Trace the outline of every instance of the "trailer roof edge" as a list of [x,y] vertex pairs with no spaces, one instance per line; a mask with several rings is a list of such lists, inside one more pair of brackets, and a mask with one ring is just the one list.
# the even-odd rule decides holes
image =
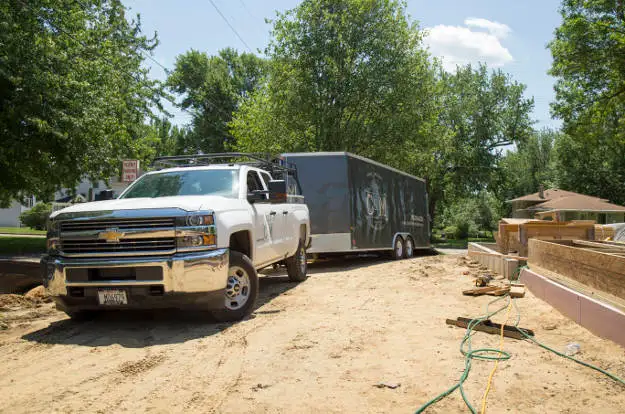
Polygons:
[[342,151],[338,151],[334,152],[331,151],[327,152],[306,152],[286,153],[280,154],[283,156],[324,156],[333,155],[338,156],[342,155],[347,157],[351,157],[362,161],[367,162],[386,169],[425,183],[425,179],[417,177],[405,172],[362,156],[357,155],[349,152]]

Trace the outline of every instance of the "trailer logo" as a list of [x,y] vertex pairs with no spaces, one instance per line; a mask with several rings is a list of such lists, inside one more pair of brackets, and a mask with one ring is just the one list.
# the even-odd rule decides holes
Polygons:
[[411,214],[408,218],[408,219],[403,221],[402,224],[406,226],[419,227],[423,227],[424,223],[424,219],[423,216],[419,216],[414,214]]
[[382,179],[380,175],[375,173],[368,173],[369,185],[363,189],[363,198],[365,202],[365,212],[367,217],[367,221],[370,227],[378,230],[384,227],[388,221],[387,210],[387,197],[382,191]]

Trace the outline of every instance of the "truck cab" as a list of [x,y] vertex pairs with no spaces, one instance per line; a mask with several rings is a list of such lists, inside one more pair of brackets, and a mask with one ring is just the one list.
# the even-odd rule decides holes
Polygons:
[[299,193],[296,171],[273,160],[251,156],[253,162],[217,162],[225,157],[240,159],[248,154],[211,154],[191,157],[165,157],[156,161],[157,170],[145,174],[132,184],[116,199],[74,205],[54,213],[51,217],[48,234],[48,253],[42,260],[44,283],[59,308],[75,318],[94,310],[168,307],[210,310],[217,320],[238,320],[252,311],[258,292],[258,269],[278,263],[284,263],[291,281],[303,281],[306,277],[306,249],[310,240],[309,211]]

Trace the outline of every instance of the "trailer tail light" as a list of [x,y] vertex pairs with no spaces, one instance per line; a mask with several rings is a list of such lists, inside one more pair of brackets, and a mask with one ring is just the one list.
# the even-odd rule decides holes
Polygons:
[[352,246],[354,246],[355,248],[356,244],[356,240],[354,239],[352,239]]

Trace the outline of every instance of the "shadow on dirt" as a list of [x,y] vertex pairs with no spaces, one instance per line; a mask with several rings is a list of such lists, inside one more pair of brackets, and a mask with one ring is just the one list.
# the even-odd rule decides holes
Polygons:
[[[227,329],[237,323],[217,323],[207,313],[172,310],[155,310],[153,311],[109,311],[100,313],[89,321],[75,321],[68,319],[53,322],[47,327],[24,335],[21,339],[43,344],[78,345],[90,347],[107,346],[114,344],[129,348],[140,348],[146,346],[179,343],[214,335]],[[291,283],[286,276],[260,277],[259,296],[253,313],[242,322],[279,311],[255,311],[276,297],[296,287],[297,283]]]
[[[145,346],[180,343],[213,335],[228,329],[237,323],[217,323],[206,313],[188,312],[173,310],[157,310],[153,311],[109,311],[98,314],[94,319],[82,322],[65,319],[53,322],[48,327],[23,335],[22,339],[42,344],[77,345],[90,347],[107,346],[114,344],[129,348],[140,348]],[[251,319],[280,312],[282,310],[257,310],[283,294],[299,285],[288,281],[284,267],[277,269],[266,269],[261,272],[259,297],[253,313],[241,323]],[[386,256],[370,255],[339,256],[329,257],[309,263],[309,273],[313,279],[316,274],[333,274],[379,264],[389,261]],[[431,251],[421,251],[418,256],[433,255]]]

